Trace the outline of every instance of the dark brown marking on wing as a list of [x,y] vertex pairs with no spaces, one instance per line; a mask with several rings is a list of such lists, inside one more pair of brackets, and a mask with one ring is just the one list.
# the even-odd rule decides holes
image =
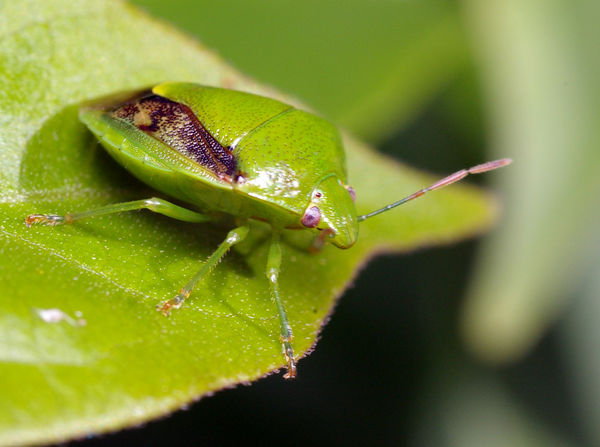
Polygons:
[[231,151],[220,144],[206,129],[194,114],[187,106],[153,94],[149,94],[119,106],[111,112],[116,117],[126,121],[153,137],[169,146],[188,158],[205,167],[222,179],[230,182],[236,168],[235,159]]

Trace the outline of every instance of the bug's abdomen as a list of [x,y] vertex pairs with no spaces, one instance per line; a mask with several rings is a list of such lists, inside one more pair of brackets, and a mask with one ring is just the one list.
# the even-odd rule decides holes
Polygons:
[[224,147],[212,136],[189,108],[185,105],[154,94],[150,94],[119,106],[111,112],[112,116],[123,120],[156,139],[207,169],[223,180],[230,180],[236,169],[235,158],[229,149]]

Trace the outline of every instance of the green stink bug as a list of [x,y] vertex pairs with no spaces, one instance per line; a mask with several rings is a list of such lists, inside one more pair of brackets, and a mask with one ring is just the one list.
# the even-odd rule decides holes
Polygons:
[[350,248],[357,239],[360,222],[434,190],[455,182],[470,174],[485,172],[511,163],[508,159],[498,160],[457,172],[396,202],[364,215],[358,215],[355,206],[356,194],[347,182],[344,151],[338,130],[326,120],[278,101],[242,92],[187,83],[164,83],[147,90],[117,94],[84,104],[80,109],[80,120],[93,132],[113,158],[134,175],[155,189],[193,206],[199,211],[193,211],[157,198],[114,204],[93,210],[63,215],[33,214],[27,217],[26,224],[56,225],[71,223],[79,219],[144,208],[187,222],[213,222],[224,214],[233,216],[238,224],[176,296],[158,305],[157,309],[167,316],[172,309],[179,308],[195,287],[232,247],[245,239],[249,231],[248,220],[255,219],[270,223],[272,234],[266,265],[271,296],[277,307],[280,323],[280,338],[287,367],[286,379],[296,377],[296,368],[292,332],[280,295],[278,280],[281,262],[280,234],[283,229],[302,229],[315,233],[314,251],[328,242],[340,248]]

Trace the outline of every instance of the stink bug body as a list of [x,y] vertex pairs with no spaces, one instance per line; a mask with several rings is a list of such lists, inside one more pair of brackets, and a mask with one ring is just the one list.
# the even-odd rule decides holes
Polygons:
[[315,232],[314,250],[329,242],[340,248],[349,248],[357,241],[359,222],[434,190],[459,180],[471,173],[485,172],[508,164],[507,158],[457,172],[384,208],[359,217],[355,207],[356,193],[347,183],[345,156],[339,133],[333,125],[321,118],[275,100],[241,92],[186,83],[164,83],[144,91],[117,94],[85,104],[80,108],[80,119],[96,136],[108,152],[127,170],[155,189],[192,205],[200,212],[187,209],[158,198],[116,204],[89,211],[59,215],[32,214],[26,220],[26,224],[58,225],[100,215],[145,208],[186,222],[205,222],[215,220],[222,214],[234,216],[239,223],[176,296],[158,305],[158,310],[165,314],[180,307],[196,285],[219,261],[232,246],[244,240],[249,230],[248,219],[267,221],[273,229],[266,265],[266,273],[280,320],[280,338],[288,370],[285,377],[292,378],[297,374],[291,330],[281,298],[278,281],[281,262],[280,234],[283,229],[300,229]]

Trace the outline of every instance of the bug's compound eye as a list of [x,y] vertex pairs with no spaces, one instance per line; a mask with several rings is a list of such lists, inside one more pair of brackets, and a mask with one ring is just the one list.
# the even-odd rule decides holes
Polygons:
[[345,186],[346,189],[350,195],[353,201],[356,202],[356,194],[354,189],[350,186]]
[[322,191],[318,190],[315,190],[312,195],[312,200],[319,200],[323,198],[323,194]]
[[310,206],[305,212],[303,217],[301,221],[304,226],[308,228],[315,228],[320,223],[321,217],[321,213],[320,209],[316,206]]

